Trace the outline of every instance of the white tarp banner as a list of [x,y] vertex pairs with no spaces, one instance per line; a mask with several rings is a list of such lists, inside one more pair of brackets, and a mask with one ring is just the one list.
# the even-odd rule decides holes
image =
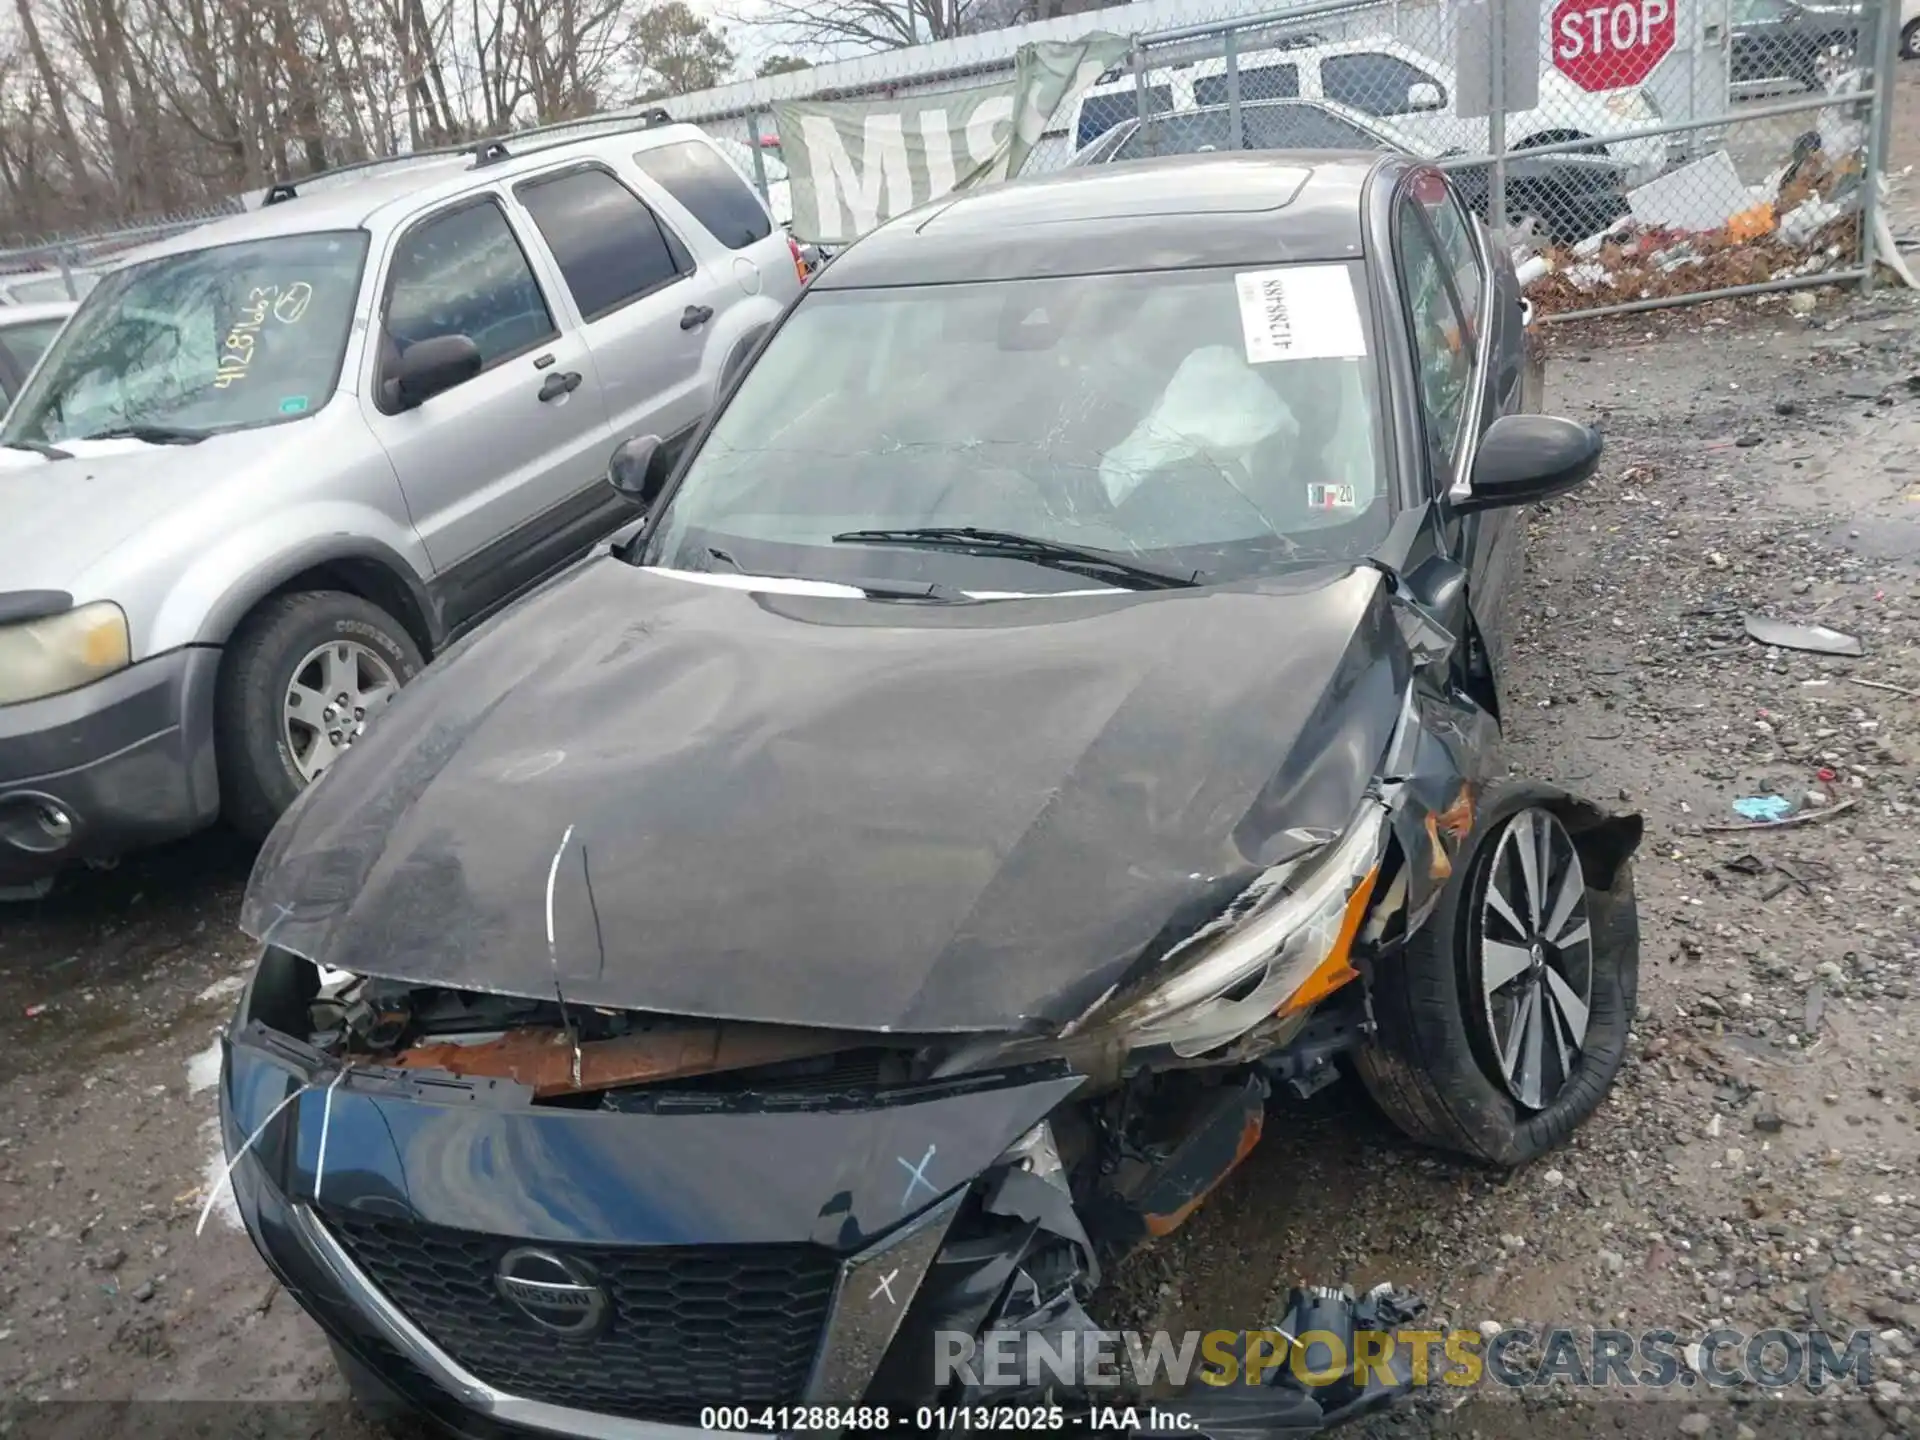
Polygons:
[[789,171],[794,234],[803,241],[831,245],[847,244],[889,218],[953,190],[1007,178],[1018,171],[1054,113],[1130,51],[1127,39],[1098,32],[1074,41],[1024,45],[1017,54],[1015,79],[987,85],[876,101],[780,102],[773,107],[784,161]]

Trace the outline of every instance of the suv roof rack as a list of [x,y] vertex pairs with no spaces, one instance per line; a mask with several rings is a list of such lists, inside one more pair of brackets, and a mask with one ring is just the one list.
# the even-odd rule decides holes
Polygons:
[[[553,122],[481,141],[470,148],[475,169],[575,141],[676,123],[663,107],[652,107],[633,114]],[[529,146],[528,140],[539,142]]]
[[[301,185],[392,167],[465,155],[472,157],[470,168],[478,169],[576,140],[675,123],[665,107],[654,106],[638,113],[550,123],[470,142],[416,151],[403,155],[372,158],[343,164],[304,177],[271,184],[263,198],[262,206],[297,199]],[[526,146],[528,140],[545,142]]]

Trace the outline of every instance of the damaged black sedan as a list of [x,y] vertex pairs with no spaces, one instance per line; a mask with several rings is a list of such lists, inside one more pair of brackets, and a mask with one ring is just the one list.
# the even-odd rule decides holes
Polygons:
[[[1056,1355],[1113,1260],[1180,1225],[1299,1095],[1350,1069],[1409,1136],[1503,1167],[1556,1145],[1600,1103],[1621,1062],[1635,1000],[1638,940],[1630,864],[1641,824],[1546,785],[1498,779],[1499,684],[1520,506],[1577,486],[1599,461],[1594,432],[1541,414],[1514,272],[1438,172],[1400,157],[1255,154],[1097,168],[947,199],[884,226],[843,253],[792,307],[671,478],[657,473],[647,438],[622,446],[611,479],[649,507],[636,531],[441,658],[287,816],[261,854],[242,918],[265,949],[227,1037],[221,1116],[243,1216],[267,1263],[325,1330],[358,1394],[423,1410],[464,1434],[660,1435],[660,1427],[797,1429],[801,1407],[1090,1398],[1068,1377],[1017,1366],[1017,1385],[939,1368],[941,1357],[1012,1334]],[[1214,1433],[1311,1432],[1380,1398],[1371,1383],[1196,1400]],[[1321,1328],[1391,1304],[1305,1294]]]

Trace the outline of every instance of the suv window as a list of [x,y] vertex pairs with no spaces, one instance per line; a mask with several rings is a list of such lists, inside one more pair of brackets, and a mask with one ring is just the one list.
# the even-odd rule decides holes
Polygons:
[[1397,241],[1414,344],[1421,402],[1436,486],[1444,490],[1450,482],[1461,428],[1467,411],[1475,356],[1450,286],[1446,264],[1413,204],[1402,201],[1397,218]]
[[1432,226],[1468,322],[1469,335],[1477,334],[1477,323],[1482,310],[1484,282],[1471,222],[1462,209],[1457,196],[1438,173],[1428,172],[1417,176],[1409,190]]
[[[721,154],[701,142],[688,140],[639,152],[633,157],[636,164],[725,246],[738,251],[770,236],[773,223],[757,195]],[[773,162],[766,163],[771,184]]]
[[559,333],[523,250],[498,202],[487,199],[440,214],[414,227],[402,237],[392,265],[384,324],[389,362],[411,345],[438,336],[463,333],[479,347],[484,370],[555,337]]
[[[1239,81],[1240,96],[1243,101],[1298,98],[1300,94],[1298,66],[1289,64],[1245,67],[1240,70]],[[1224,74],[1201,77],[1193,81],[1194,105],[1202,107],[1229,103],[1228,77]]]
[[[1123,91],[1115,91],[1088,96],[1082,106],[1076,130],[1076,148],[1084,147],[1117,125],[1140,115],[1140,101],[1134,89],[1130,87]],[[1173,109],[1171,87],[1166,84],[1148,84],[1145,89],[1147,115],[1167,113]]]
[[615,176],[599,167],[587,167],[520,184],[515,193],[531,214],[553,254],[584,321],[593,321],[678,278],[682,268],[656,216]]
[[1413,85],[1429,85],[1438,91],[1443,108],[1448,98],[1445,87],[1433,76],[1395,56],[1372,51],[1334,56],[1324,60],[1321,67],[1322,88],[1325,98],[1377,116],[1399,115],[1433,107],[1413,105],[1411,94]]
[[[1379,138],[1311,103],[1253,103],[1242,107],[1242,149],[1369,150],[1384,148]],[[1228,137],[1228,117],[1217,108],[1208,111],[1182,112],[1154,118],[1131,130],[1118,145],[1109,145],[1106,159],[1116,162],[1156,155],[1195,153],[1224,146]]]

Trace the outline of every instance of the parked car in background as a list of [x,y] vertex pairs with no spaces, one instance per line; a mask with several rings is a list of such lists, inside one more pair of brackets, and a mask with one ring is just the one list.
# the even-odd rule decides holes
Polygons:
[[369,166],[334,184],[275,187],[266,205],[135,252],[82,303],[0,426],[8,514],[0,530],[0,874],[37,882],[66,860],[107,857],[226,818],[255,838],[340,756],[432,655],[632,517],[634,506],[603,483],[616,442],[643,431],[682,446],[801,283],[790,241],[724,158],[695,127],[650,125],[578,139],[522,134],[463,153]]
[[23,304],[0,307],[0,415],[4,414],[43,354],[76,308],[73,301],[59,303]]
[[1900,17],[1900,54],[1903,59],[1920,59],[1920,0],[1903,0]]
[[74,302],[85,298],[99,281],[99,271],[75,268],[64,272],[55,270],[0,277],[0,305],[19,305]]
[[[241,913],[263,953],[222,1040],[221,1123],[239,1208],[255,1245],[327,1336],[353,1391],[381,1412],[415,1406],[458,1434],[675,1435],[790,1431],[797,1406],[1044,1404],[1073,1415],[1099,1396],[1068,1372],[985,1357],[1068,1353],[1103,1268],[1180,1225],[1259,1142],[1272,1089],[1311,1095],[1349,1058],[1390,1117],[1418,1141],[1508,1168],[1558,1146],[1604,1099],[1628,1049],[1640,955],[1631,862],[1642,824],[1547,785],[1506,779],[1496,740],[1523,506],[1580,485],[1601,457],[1590,427],[1542,414],[1515,271],[1434,169],[1403,157],[1258,154],[1137,162],[948,194],[848,246],[789,310],[676,475],[662,486],[650,437],[623,445],[611,478],[651,507],[642,526],[437,664],[268,838]],[[1305,1436],[1389,1400],[1412,1382],[1404,1346],[1391,1371],[1307,1385],[1278,1365],[1264,1391],[1196,1382],[1179,1399],[1197,1434]],[[1297,1291],[1271,1322],[1291,1335],[1393,1327],[1380,1295]],[[957,1332],[979,1362],[970,1381],[929,1362]]]
[[[1863,9],[1857,4],[1822,4],[1796,0],[1731,0],[1730,29],[1732,38],[1729,81],[1735,95],[1762,93],[1795,84],[1809,90],[1824,90],[1836,66],[1857,49]],[[1902,42],[1905,49],[1910,39],[1903,27]]]
[[[1237,58],[1239,98],[1244,101],[1287,99],[1325,100],[1375,121],[1389,121],[1412,152],[1429,156],[1486,154],[1490,143],[1488,121],[1454,114],[1457,79],[1451,64],[1386,35],[1356,40],[1294,44],[1250,52]],[[1660,111],[1649,90],[1636,86],[1597,94],[1585,92],[1550,65],[1541,70],[1538,105],[1507,114],[1505,136],[1511,149],[1569,141],[1660,123]],[[1227,61],[1223,58],[1149,70],[1144,78],[1148,114],[1210,108],[1228,103]],[[1072,130],[1075,146],[1082,149],[1114,125],[1139,116],[1141,102],[1131,73],[1095,84],[1074,104]],[[1667,140],[1658,138],[1596,141],[1595,150],[1620,166],[1634,185],[1660,172],[1668,161]]]
[[[789,171],[776,148],[760,146],[760,173],[764,175],[767,188],[765,198],[775,221],[783,227],[791,227],[793,216]],[[754,148],[743,142],[727,137],[713,137],[715,143],[749,184],[758,184],[754,160]]]
[[[1571,244],[1604,230],[1629,211],[1622,170],[1607,156],[1556,154],[1538,157],[1514,156],[1507,163],[1507,213],[1511,218],[1535,217],[1544,233],[1556,244]],[[1391,124],[1325,101],[1278,100],[1245,102],[1239,108],[1240,150],[1391,151],[1420,156],[1419,141]],[[1121,122],[1073,158],[1072,165],[1106,164],[1163,155],[1191,154],[1232,149],[1234,118],[1230,106],[1213,106]],[[1451,169],[1449,177],[1471,209],[1484,218],[1489,211],[1490,167],[1479,165]]]

